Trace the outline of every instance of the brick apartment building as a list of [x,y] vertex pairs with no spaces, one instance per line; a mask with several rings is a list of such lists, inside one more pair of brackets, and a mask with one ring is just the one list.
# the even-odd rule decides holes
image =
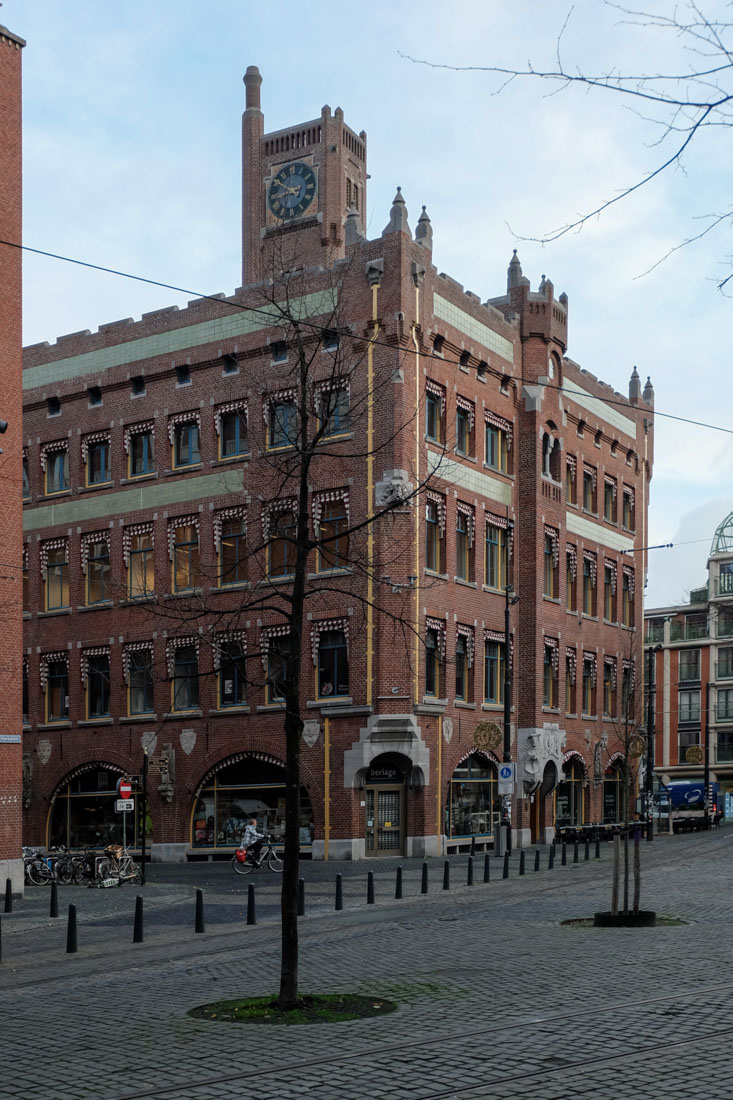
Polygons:
[[[251,810],[270,831],[282,831],[285,795],[282,684],[290,658],[288,625],[297,488],[306,477],[314,545],[309,565],[301,670],[303,698],[301,844],[314,858],[436,854],[469,842],[491,843],[498,822],[505,652],[513,670],[512,753],[519,775],[512,817],[517,842],[544,841],[557,825],[616,818],[618,807],[618,716],[639,672],[648,495],[653,453],[653,391],[633,373],[626,398],[567,358],[568,302],[545,277],[534,292],[514,255],[503,294],[485,301],[432,266],[432,227],[424,207],[413,233],[399,188],[381,237],[365,239],[366,135],[347,127],[341,109],[273,133],[264,133],[259,71],[249,68],[243,122],[243,286],[235,291],[25,349],[25,750],[32,793],[24,827],[32,842],[100,843],[120,833],[114,805],[116,779],[139,772],[145,747],[152,763],[148,829],[155,858],[174,859],[230,851]],[[306,472],[294,442],[306,422],[319,439]],[[504,625],[508,581],[518,596],[506,645]]]
[[[22,655],[22,504],[20,500],[22,433],[22,402],[21,249],[0,245],[0,419],[6,427],[0,437],[0,474],[3,484],[2,524],[0,528],[0,560],[2,564],[2,597],[0,601],[0,697],[2,701],[2,719],[0,723],[0,881],[4,884],[10,877],[14,893],[23,892],[23,872],[21,852],[22,752],[21,736],[22,720],[20,682]],[[20,244],[22,200],[21,98],[21,52],[25,42],[0,25],[0,234],[4,240]]]
[[645,611],[645,673],[647,692],[652,692],[655,740],[655,775],[665,784],[686,780],[704,784],[706,750],[711,783],[719,783],[718,807],[729,819],[733,814],[733,519],[732,512],[720,522],[713,538],[708,561],[708,581],[704,586],[691,590],[689,603],[665,607],[652,608]]

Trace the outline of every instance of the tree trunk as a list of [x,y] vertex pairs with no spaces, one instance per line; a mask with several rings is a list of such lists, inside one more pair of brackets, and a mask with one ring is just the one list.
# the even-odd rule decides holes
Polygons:
[[629,874],[630,870],[629,859],[629,828],[628,830],[630,800],[629,796],[630,770],[626,760],[625,769],[624,800],[624,870],[623,893],[623,913],[627,916],[629,909]]
[[300,750],[301,722],[298,714],[289,705],[285,723],[286,745],[286,801],[284,862],[281,898],[281,967],[278,1006],[282,1011],[296,1007],[298,995],[298,916],[297,911],[300,843],[299,838],[300,806]]
[[633,907],[633,913],[637,914],[639,910],[640,900],[640,828],[635,829],[634,846],[634,884]]
[[613,839],[613,860],[612,883],[612,894],[611,911],[614,916],[618,915],[619,895],[619,874],[620,852],[620,838],[616,834]]

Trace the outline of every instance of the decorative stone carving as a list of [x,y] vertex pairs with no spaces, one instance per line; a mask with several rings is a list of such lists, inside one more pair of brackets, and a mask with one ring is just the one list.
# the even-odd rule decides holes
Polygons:
[[28,809],[32,801],[32,778],[33,762],[31,752],[24,752],[22,759],[22,803],[24,809]]
[[180,744],[183,751],[186,755],[190,755],[196,743],[196,731],[192,728],[186,728],[181,730],[180,737]]
[[317,742],[320,734],[320,722],[316,719],[312,719],[303,721],[302,737],[306,745],[310,748]]
[[415,490],[413,484],[409,479],[408,472],[401,469],[386,470],[383,477],[375,486],[375,500],[377,507],[385,507],[403,502],[409,505],[411,496]]
[[141,734],[141,747],[143,752],[147,751],[149,756],[153,756],[156,750],[158,737],[156,731],[146,731]]
[[40,739],[37,744],[36,750],[40,764],[43,766],[47,765],[50,759],[52,750],[52,746],[50,741],[46,739]]
[[452,738],[454,726],[453,720],[449,717],[443,717],[442,727],[443,735],[446,744],[450,744]]
[[518,730],[518,779],[524,783],[525,796],[529,795],[540,786],[547,764],[554,763],[557,776],[562,774],[563,755],[566,741],[566,734],[556,723],[545,723],[542,728],[532,727]]
[[173,800],[175,780],[175,751],[170,743],[166,743],[163,748],[159,758],[160,776],[160,782],[158,787],[158,791],[161,797],[169,803]]
[[500,727],[494,722],[485,721],[478,724],[475,729],[473,737],[474,745],[478,748],[495,752],[502,746],[503,740],[503,733]]

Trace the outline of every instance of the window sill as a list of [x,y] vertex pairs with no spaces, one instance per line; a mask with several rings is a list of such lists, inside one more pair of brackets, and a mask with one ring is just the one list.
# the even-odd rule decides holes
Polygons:
[[157,714],[154,712],[145,712],[147,713],[127,715],[119,720],[122,722],[132,723],[143,722],[157,722],[158,718]]
[[484,462],[482,465],[485,470],[489,471],[494,474],[498,474],[504,477],[508,478],[513,479],[513,475],[507,470],[506,470],[492,466],[489,464]]
[[457,449],[456,448],[454,452],[457,457],[469,462],[476,464],[477,460],[476,456],[466,452],[462,452]]
[[71,495],[72,489],[69,487],[62,490],[42,494],[37,498],[39,503],[46,500],[53,500],[66,495]]
[[128,598],[120,601],[119,607],[125,607],[154,602],[156,599],[155,593],[150,593],[152,594]]
[[478,587],[476,582],[466,580],[457,576],[454,576],[454,582],[462,586],[467,587],[474,589]]
[[587,515],[595,519],[599,519],[599,514],[595,511],[583,507],[582,511],[584,515]]
[[286,708],[285,700],[282,701],[274,701],[271,703],[256,706],[256,712],[260,713],[273,712],[284,712]]
[[424,695],[422,701],[423,705],[436,706],[445,708],[448,704],[447,698],[442,698],[431,695]]
[[257,587],[285,584],[292,584],[294,579],[294,574],[287,574],[289,575],[275,576],[268,576],[263,580],[258,582]]
[[568,615],[577,616],[578,612],[577,608],[566,608],[566,612]]
[[433,578],[440,579],[447,581],[449,580],[448,574],[434,571],[425,567],[423,571],[425,576],[428,576]]
[[[24,611],[22,616],[24,620],[33,618],[32,617],[32,613],[28,611]],[[725,678],[723,677],[718,677],[721,678]]]
[[165,477],[174,476],[181,473],[196,470],[201,470],[202,466],[201,462],[177,466],[170,469],[165,469],[161,475]]
[[548,706],[543,704],[542,709],[542,713],[560,715],[560,707]]
[[164,601],[179,598],[184,598],[203,594],[203,588],[199,587],[195,587],[169,593],[165,593],[162,598]]
[[618,527],[618,521],[610,516],[604,514],[604,522],[611,526]]
[[80,613],[104,609],[108,609],[114,606],[114,601],[110,599],[91,604],[79,605],[76,607],[76,611]]
[[566,506],[577,510],[578,506],[576,500],[574,500],[566,499]]
[[591,715],[583,713],[580,718],[584,721],[592,721],[594,722],[598,720],[598,716],[594,715]]
[[495,713],[503,711],[503,703],[498,702],[494,703],[486,702],[484,701],[481,706],[481,710]]
[[296,447],[295,443],[287,443],[289,444],[270,445],[268,444],[265,449],[267,453],[276,453],[290,450],[295,451]]
[[349,696],[330,696],[332,697],[322,698],[315,700],[308,700],[305,706],[309,709],[321,708],[324,707],[353,706],[353,698]]
[[110,715],[96,717],[77,721],[77,727],[91,727],[101,725],[112,725],[114,722],[114,717]]
[[350,430],[346,432],[335,433],[331,435],[325,435],[319,440],[319,444],[335,442],[339,442],[352,439],[354,435],[353,431]]
[[505,586],[498,587],[488,586],[490,585],[482,585],[482,589],[484,592],[497,594],[503,597],[505,596]]
[[157,477],[157,471],[151,471],[137,475],[132,475],[128,477],[124,477],[120,479],[120,485],[125,485],[131,483],[137,483],[143,481],[152,479]]
[[597,616],[583,612],[581,617],[585,620],[596,622],[598,621]]
[[248,704],[234,704],[230,706],[211,709],[207,712],[207,717],[225,717],[231,714],[249,714],[251,709]]
[[326,578],[334,576],[345,575],[353,575],[353,569],[346,567],[335,567],[337,568],[320,570],[316,572],[308,574],[308,580],[317,580],[322,577]]
[[203,711],[200,709],[182,709],[164,713],[163,718],[165,720],[179,720],[182,718],[203,718]]
[[454,699],[453,706],[459,709],[476,710],[476,704],[467,702],[466,700],[458,699]]
[[40,619],[71,614],[71,607],[62,608],[38,612],[36,616]]
[[36,728],[40,731],[59,729],[70,728],[72,724],[70,720],[66,719],[61,719],[57,721],[52,721],[45,723],[39,723]]
[[604,617],[603,622],[604,625],[611,625],[613,626],[618,625],[616,621],[611,619],[606,619],[608,618]]
[[88,483],[85,485],[77,487],[77,493],[83,494],[102,489],[110,488],[114,486],[114,481],[109,480],[104,482],[94,483]]
[[211,586],[208,590],[210,594],[217,593],[224,593],[228,591],[240,591],[244,589],[248,589],[251,586],[249,581],[242,581],[229,584],[223,584],[216,586]]
[[543,598],[542,596],[544,602],[549,602],[558,605],[560,604],[560,598],[551,596],[543,593]]
[[565,717],[568,718],[577,718],[578,716],[576,712],[566,712]]
[[220,456],[216,459],[212,459],[210,462],[210,467],[225,466],[237,461],[249,461],[251,452],[247,451],[224,457]]

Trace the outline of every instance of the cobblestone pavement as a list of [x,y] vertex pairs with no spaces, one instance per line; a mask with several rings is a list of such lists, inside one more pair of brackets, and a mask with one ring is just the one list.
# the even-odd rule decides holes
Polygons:
[[[515,852],[508,881],[501,878],[501,861],[491,859],[491,883],[483,884],[483,856],[474,858],[474,886],[467,886],[467,857],[451,859],[451,890],[443,890],[443,860],[429,861],[430,893],[420,895],[421,862],[404,860],[404,899],[394,900],[396,861],[361,864],[303,864],[307,914],[301,922],[301,989],[308,991],[355,991],[395,1000],[396,1013],[371,1020],[277,1028],[192,1019],[187,1010],[216,999],[276,991],[279,965],[278,876],[256,874],[257,926],[245,925],[248,878],[235,877],[229,864],[153,865],[145,888],[99,889],[59,888],[59,919],[49,918],[49,889],[31,887],[11,913],[0,913],[0,1098],[59,1100],[232,1100],[406,1098],[569,1100],[656,1100],[671,1090],[733,1097],[733,1028],[725,1012],[733,917],[733,829],[642,843],[643,907],[686,919],[689,924],[641,930],[600,930],[560,923],[609,907],[611,848],[603,846],[601,859],[559,865],[549,872],[545,848],[537,874],[529,852],[525,877],[519,877]],[[79,952],[66,954],[66,914],[70,902],[77,906]],[[144,896],[145,943],[131,944],[135,895]],[[207,933],[194,934],[195,887],[204,889]],[[335,873],[343,874],[344,912],[334,912]],[[366,875],[375,872],[376,905],[366,905]]]

